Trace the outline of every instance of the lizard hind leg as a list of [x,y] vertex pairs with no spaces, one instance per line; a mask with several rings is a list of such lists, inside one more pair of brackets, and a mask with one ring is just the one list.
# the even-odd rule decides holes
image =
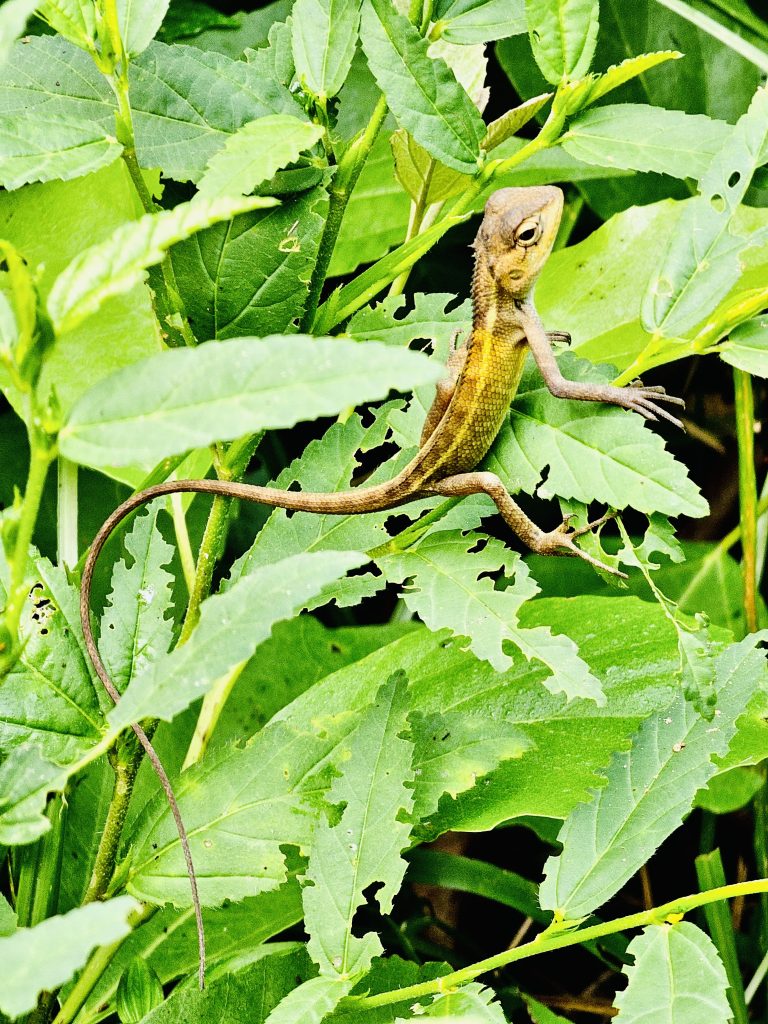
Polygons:
[[612,514],[606,515],[597,520],[577,529],[570,529],[567,520],[554,530],[547,532],[537,526],[514,500],[498,476],[485,470],[451,476],[430,485],[430,490],[446,497],[461,497],[484,492],[492,499],[502,517],[520,539],[535,553],[551,555],[567,555],[579,558],[612,575],[627,578],[625,574],[603,563],[578,547],[574,542],[575,538],[589,532],[603,524]]

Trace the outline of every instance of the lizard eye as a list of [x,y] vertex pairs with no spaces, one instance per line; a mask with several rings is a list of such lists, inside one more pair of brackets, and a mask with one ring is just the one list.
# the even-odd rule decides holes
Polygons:
[[527,247],[535,245],[541,237],[541,226],[538,220],[524,221],[516,233],[515,238],[515,243]]

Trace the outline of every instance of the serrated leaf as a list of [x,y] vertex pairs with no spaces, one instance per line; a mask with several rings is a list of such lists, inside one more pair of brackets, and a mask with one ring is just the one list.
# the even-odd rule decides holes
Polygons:
[[472,44],[493,41],[526,32],[527,28],[524,0],[441,0],[435,7],[433,18],[435,22],[433,33],[451,43]]
[[299,421],[339,412],[351,404],[385,397],[390,389],[405,390],[436,379],[440,369],[421,354],[375,343],[360,345],[343,338],[316,338],[300,335],[275,336],[262,339],[239,339],[203,344],[194,349],[174,349],[138,363],[104,380],[79,400],[59,436],[60,450],[67,458],[91,465],[130,465],[145,461],[152,465],[161,458],[220,440],[230,440],[261,429],[291,426]]
[[768,317],[762,316],[741,324],[734,329],[719,350],[721,358],[727,363],[756,376],[768,378]]
[[389,296],[373,306],[366,306],[354,314],[344,333],[363,341],[375,340],[394,345],[407,346],[415,339],[432,340],[434,351],[444,362],[448,354],[448,344],[456,331],[467,330],[471,322],[471,304],[468,299],[447,309],[457,298],[451,293],[439,292],[435,293],[417,293],[411,297],[407,311],[404,296]]
[[765,655],[759,647],[764,634],[752,634],[739,644],[733,644],[718,656],[715,664],[718,704],[713,723],[705,721],[680,694],[666,710],[648,718],[641,726],[628,753],[616,753],[607,772],[607,785],[596,793],[591,802],[578,806],[566,820],[558,838],[563,845],[562,855],[548,859],[540,892],[541,907],[562,912],[570,920],[589,914],[618,891],[680,823],[690,809],[696,793],[717,770],[711,758],[725,755],[736,730],[736,721],[745,709],[755,685],[755,678],[765,672]]
[[470,174],[475,173],[485,126],[475,106],[442,58],[432,59],[428,54],[428,44],[406,17],[397,13],[389,0],[368,0],[363,7],[361,26],[362,44],[372,72],[400,126],[408,130],[424,149],[447,166],[457,171]]
[[[565,635],[554,636],[545,626],[527,630],[520,627],[518,614],[522,604],[539,591],[521,558],[495,539],[487,538],[481,550],[467,553],[478,545],[479,536],[444,531],[428,536],[411,549],[377,558],[377,563],[390,581],[405,584],[402,600],[434,630],[449,627],[477,657],[489,661],[498,672],[508,669],[514,660],[506,649],[507,643],[518,648],[528,660],[542,661],[552,673],[544,682],[551,693],[562,692],[570,699],[581,697],[593,699],[600,703],[604,700],[600,684],[579,656],[575,644]],[[496,590],[493,579],[500,573],[514,582],[502,590]]]
[[105,241],[87,249],[72,261],[57,278],[48,296],[47,306],[55,330],[59,335],[75,327],[98,309],[107,298],[126,292],[143,280],[144,272],[148,267],[160,262],[171,245],[216,222],[227,220],[248,210],[272,206],[277,201],[266,197],[205,198],[201,197],[159,214],[148,214],[136,221],[121,226]]
[[319,99],[322,103],[338,94],[348,75],[356,47],[360,15],[360,0],[296,0],[292,10],[293,25],[292,38],[293,54],[297,77],[303,88]]
[[413,1007],[413,1014],[406,1018],[398,1017],[394,1024],[404,1024],[408,1021],[419,1020],[425,1018],[441,1018],[448,1024],[506,1024],[507,1019],[500,1004],[494,1000],[495,992],[474,981],[458,988],[454,991],[436,995],[428,1002],[421,1000]]
[[732,129],[721,150],[714,158],[700,181],[700,194],[685,207],[667,246],[657,273],[651,280],[642,302],[641,312],[643,327],[669,337],[679,336],[701,321],[726,296],[741,274],[740,254],[745,249],[766,239],[758,233],[747,238],[732,232],[732,222],[756,169],[764,161],[763,151],[768,140],[768,88],[762,86],[756,92],[748,110]]
[[547,92],[531,98],[516,107],[511,109],[488,125],[487,132],[482,144],[485,150],[491,150],[513,136],[541,110],[552,97],[553,93]]
[[[609,67],[607,71],[597,76],[589,92],[589,100],[591,104],[614,89],[664,62],[681,58],[683,54],[677,50],[664,50],[632,56],[615,65]],[[660,106],[656,110],[668,109]]]
[[39,0],[7,0],[0,8],[0,65],[4,64],[10,55],[13,42],[22,34],[27,22],[39,4]]
[[252,656],[260,642],[268,637],[273,624],[294,614],[323,586],[364,561],[365,557],[355,552],[336,551],[300,555],[278,561],[241,579],[224,593],[210,597],[202,604],[200,621],[187,643],[158,659],[137,675],[110,716],[112,727],[117,730],[149,716],[169,720],[208,690],[222,676]]
[[413,802],[413,744],[404,734],[409,707],[406,677],[396,672],[379,690],[372,705],[366,709],[348,743],[343,772],[333,782],[326,798],[329,804],[344,808],[339,819],[333,824],[324,816],[320,818],[313,838],[303,894],[306,927],[310,935],[308,950],[323,975],[344,980],[367,971],[373,958],[384,951],[375,932],[359,937],[352,933],[353,917],[364,900],[364,890],[375,882],[384,883],[375,896],[383,913],[389,914],[407,866],[401,855],[410,840],[411,826],[408,818]]
[[557,84],[562,80],[574,80],[582,77],[588,72],[596,46],[599,24],[599,0],[526,0],[526,11],[529,35],[535,59],[545,78],[552,84]]
[[29,183],[56,180],[68,180],[90,173],[117,160],[123,149],[116,139],[99,125],[79,122],[69,122],[57,116],[46,117],[43,112],[31,119],[21,116],[3,117],[0,123],[0,184],[11,191]]
[[353,986],[352,982],[337,977],[321,976],[305,981],[286,995],[265,1020],[265,1024],[320,1024],[349,992]]
[[38,13],[55,31],[81,48],[86,49],[95,45],[96,25],[96,9],[91,0],[43,0],[38,6]]
[[647,928],[630,943],[626,952],[634,957],[634,965],[624,968],[628,986],[615,997],[615,1004],[620,1011],[614,1019],[619,1024],[638,1024],[650,1020],[663,1024],[698,1024],[705,1019],[708,1024],[727,1024],[733,1018],[726,994],[728,983],[724,968],[711,939],[691,922],[684,921],[674,925],[654,925]]
[[96,902],[75,909],[66,914],[49,918],[32,928],[21,928],[9,937],[0,937],[0,953],[4,967],[4,979],[0,994],[0,1009],[12,1019],[33,1010],[40,992],[44,990],[56,990],[84,965],[93,949],[116,941],[129,934],[128,916],[140,908],[135,900],[126,895],[103,902]]
[[[130,92],[139,163],[146,168],[162,168],[164,176],[183,181],[199,179],[212,156],[242,124],[269,114],[288,113],[302,118],[302,111],[285,87],[266,72],[261,61],[248,62],[178,44],[170,46],[154,41],[130,66]],[[59,36],[34,36],[26,43],[16,42],[6,65],[0,68],[0,117],[28,118],[28,135],[37,139],[44,150],[46,125],[56,120],[100,130],[104,136],[114,133],[116,105],[114,94],[89,55]],[[41,117],[40,131],[34,127]]]
[[570,122],[568,129],[558,142],[569,154],[588,164],[646,172],[652,171],[680,178],[700,178],[733,130],[726,122],[700,115],[689,114],[656,106],[626,103],[599,107],[586,111]]
[[252,335],[258,337],[292,331],[303,310],[324,222],[325,189],[319,186],[295,198],[283,200],[279,206],[238,216],[231,222],[215,225],[174,246],[171,251],[176,278],[187,314],[199,340],[222,339]]
[[122,693],[134,676],[139,675],[154,661],[166,654],[170,646],[173,633],[173,620],[165,617],[172,607],[172,592],[173,576],[162,568],[173,558],[174,548],[163,539],[157,525],[159,509],[155,504],[147,513],[137,518],[125,540],[126,549],[133,560],[129,568],[124,559],[116,562],[112,573],[111,588],[101,622],[99,647],[102,659],[115,686]]
[[[701,517],[708,513],[708,504],[688,476],[686,468],[666,451],[662,437],[646,427],[640,415],[597,403],[566,401],[553,397],[537,374],[525,375],[511,409],[509,424],[504,424],[483,466],[497,473],[510,489],[531,492],[539,485],[540,493],[588,503],[595,500],[619,509],[630,506],[644,512]],[[572,379],[610,380],[610,369],[593,367],[566,352],[558,362],[565,375]]]
[[145,50],[157,33],[164,19],[170,5],[170,0],[117,0],[117,10],[121,36],[126,54],[130,57],[137,56]]
[[213,197],[223,195],[248,195],[259,185],[271,178],[279,169],[296,160],[303,151],[312,147],[324,135],[321,127],[286,114],[274,114],[247,123],[226,141],[223,147],[214,154],[198,184],[199,193]]

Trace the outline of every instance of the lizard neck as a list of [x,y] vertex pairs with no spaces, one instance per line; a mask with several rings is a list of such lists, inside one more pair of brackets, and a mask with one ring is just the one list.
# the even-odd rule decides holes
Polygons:
[[485,255],[478,251],[476,258],[472,281],[471,292],[473,312],[473,334],[486,334],[494,336],[499,342],[516,340],[520,333],[519,306],[528,300],[530,289],[529,285],[519,292],[511,292],[500,284],[492,274]]

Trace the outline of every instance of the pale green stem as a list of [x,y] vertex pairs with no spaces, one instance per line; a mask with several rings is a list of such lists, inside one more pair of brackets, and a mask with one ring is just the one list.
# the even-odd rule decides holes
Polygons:
[[194,588],[196,567],[187,525],[184,507],[184,496],[180,493],[175,493],[170,496],[170,504],[171,512],[180,560],[187,590],[190,596]]
[[746,986],[744,995],[746,1005],[748,1006],[760,987],[768,973],[768,953],[767,951],[747,986]]
[[347,1000],[346,1005],[366,1010],[407,1000],[413,1000],[453,990],[485,974],[522,960],[558,949],[580,944],[624,931],[675,920],[693,910],[719,900],[768,892],[768,878],[755,881],[731,884],[702,893],[697,893],[639,913],[580,929],[576,928],[565,930],[563,924],[553,924],[529,943],[503,952],[436,979],[407,987],[371,996]]
[[212,688],[204,697],[194,732],[182,767],[183,771],[201,759],[209,743],[224,707],[235,684],[239,678],[247,662],[243,662],[216,681]]
[[78,557],[78,465],[59,455],[57,465],[57,550],[59,564],[72,568],[77,565]]
[[754,632],[758,629],[757,616],[757,491],[754,456],[754,399],[751,375],[744,371],[734,368],[733,373],[734,384],[736,429],[738,448],[740,525],[741,530],[743,602],[748,632]]

